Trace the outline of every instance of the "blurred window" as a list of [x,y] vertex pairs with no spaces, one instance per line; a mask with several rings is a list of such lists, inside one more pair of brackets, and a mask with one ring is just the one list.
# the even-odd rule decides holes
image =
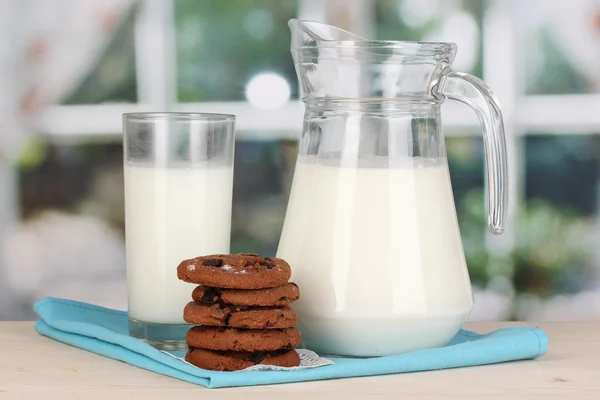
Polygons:
[[[121,112],[168,110],[232,113],[238,115],[233,207],[232,250],[275,254],[292,178],[303,110],[289,47],[288,20],[294,17],[335,23],[346,29],[378,39],[422,41],[450,41],[459,44],[454,69],[481,77],[496,91],[505,111],[511,185],[511,220],[504,237],[492,239],[486,232],[484,149],[476,116],[447,102],[443,107],[447,150],[458,217],[476,299],[472,319],[599,319],[600,311],[600,255],[593,241],[599,229],[600,119],[600,3],[596,0],[547,1],[461,0],[371,0],[359,1],[271,0],[165,0],[161,2],[139,2],[135,4],[93,66],[60,105],[49,107],[39,122],[43,136],[28,141],[15,165],[18,171],[18,206],[11,211],[23,219],[23,227],[38,232],[41,222],[50,224],[50,232],[67,232],[75,226],[87,227],[112,248],[117,265],[123,270],[123,199],[120,134]],[[0,278],[0,319],[30,318],[30,302],[45,293],[24,288]],[[88,275],[97,283],[122,278],[109,267],[101,273]],[[70,217],[93,218],[96,225],[76,225]],[[112,297],[124,301],[123,287],[110,287]],[[17,300],[10,309],[2,309],[2,296]],[[27,229],[18,238],[27,238]],[[98,293],[97,299],[110,295]],[[30,246],[25,239],[19,245]],[[52,212],[63,213],[58,219]]]
[[566,2],[556,1],[531,0],[521,2],[520,11],[528,17],[521,19],[526,35],[522,44],[526,77],[526,90],[528,94],[536,95],[549,94],[563,94],[598,93],[600,89],[600,32],[600,7],[598,2],[593,0],[571,0]]
[[[244,101],[249,95],[252,102],[252,82],[258,91],[272,91],[271,96],[283,96],[277,90],[284,92],[283,101],[288,100],[291,91],[297,99],[297,82],[290,54],[290,41],[287,32],[287,21],[296,16],[297,2],[292,0],[258,0],[236,1],[206,0],[176,0],[175,5],[175,18],[177,57],[177,89],[179,101],[186,102],[209,101]],[[277,77],[282,81],[277,86]]]
[[123,23],[119,26],[110,42],[101,55],[97,63],[80,84],[65,99],[64,104],[70,105],[85,104],[118,103],[137,103],[137,87],[135,65],[135,39],[134,34],[136,13],[134,9],[129,12]]

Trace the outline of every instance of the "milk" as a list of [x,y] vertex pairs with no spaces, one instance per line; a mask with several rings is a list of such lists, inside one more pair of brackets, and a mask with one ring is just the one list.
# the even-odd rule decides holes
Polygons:
[[176,168],[160,169],[126,165],[124,170],[125,180],[127,273],[129,317],[141,321],[154,323],[177,324],[183,323],[183,311],[185,304],[191,300],[193,285],[178,280],[176,268],[182,260],[202,255],[229,252],[233,169],[225,167]]
[[299,160],[297,164],[285,221],[277,256],[286,259],[292,266],[292,280],[299,284],[302,298],[293,305],[299,315],[300,326],[307,349],[330,354],[364,356],[390,355],[418,349],[444,345],[457,333],[474,304],[459,231],[446,161],[422,166],[412,162],[388,168],[366,167],[357,168],[332,166]]

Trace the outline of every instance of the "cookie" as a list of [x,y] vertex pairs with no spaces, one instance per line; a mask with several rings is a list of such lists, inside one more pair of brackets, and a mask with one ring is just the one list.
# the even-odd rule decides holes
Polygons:
[[207,305],[194,302],[189,302],[184,309],[184,320],[189,323],[210,326],[226,326],[245,329],[259,329],[290,328],[295,326],[298,322],[297,316],[293,309],[289,307],[243,307],[219,304]]
[[300,293],[298,286],[294,283],[287,283],[283,285],[273,288],[251,290],[229,289],[218,288],[201,285],[195,288],[192,293],[193,300],[205,304],[224,303],[239,306],[285,306],[299,299]]
[[290,350],[301,344],[302,340],[300,332],[295,328],[257,330],[216,327],[194,326],[187,332],[186,339],[187,344],[191,347],[215,350],[244,351],[250,352],[263,351],[272,351],[285,349]]
[[283,350],[272,352],[253,352],[216,351],[197,348],[190,348],[185,357],[186,361],[200,368],[218,371],[235,371],[244,369],[258,364],[279,366],[282,367],[292,367],[300,365],[300,358],[298,354],[295,350]]
[[177,268],[178,278],[184,281],[213,287],[239,289],[256,289],[271,288],[283,285],[288,281],[291,275],[290,265],[282,259],[265,257],[254,254],[242,254],[232,255],[212,255],[199,257],[182,261]]

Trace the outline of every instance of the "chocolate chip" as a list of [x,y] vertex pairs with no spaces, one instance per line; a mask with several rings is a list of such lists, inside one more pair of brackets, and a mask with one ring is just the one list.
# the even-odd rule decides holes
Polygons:
[[205,291],[200,299],[200,303],[205,304],[212,304],[216,302],[220,299],[220,290],[216,288],[210,287],[205,287]]
[[258,352],[250,355],[250,361],[255,362],[253,363],[259,364],[266,359],[266,355],[267,356],[265,352]]
[[269,262],[265,261],[261,261],[258,263],[262,266],[268,267],[267,268],[267,269],[271,269],[275,267],[275,265]]
[[244,265],[247,267],[253,266],[253,263],[249,262],[248,262]]
[[284,297],[281,297],[277,300],[280,301],[287,301],[288,299],[288,297],[286,296],[282,296]]
[[205,259],[202,264],[205,266],[216,267],[218,268],[222,266],[223,265],[223,261],[220,259]]
[[241,326],[242,329],[249,329],[249,326],[244,324],[244,325]]

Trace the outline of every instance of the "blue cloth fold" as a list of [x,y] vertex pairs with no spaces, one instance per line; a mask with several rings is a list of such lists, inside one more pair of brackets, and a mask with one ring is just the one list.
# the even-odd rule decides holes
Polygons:
[[[35,310],[40,318],[35,325],[36,332],[51,338],[83,349],[161,374],[211,388],[259,385],[390,374],[482,365],[540,357],[547,352],[548,339],[542,330],[531,327],[513,327],[501,329],[482,335],[462,329],[446,347],[418,351],[400,355],[364,359],[332,358],[334,365],[325,366],[294,371],[222,372],[209,371],[194,367],[128,335],[127,313],[79,302],[48,297],[35,303]],[[181,356],[181,352],[174,355]]]

